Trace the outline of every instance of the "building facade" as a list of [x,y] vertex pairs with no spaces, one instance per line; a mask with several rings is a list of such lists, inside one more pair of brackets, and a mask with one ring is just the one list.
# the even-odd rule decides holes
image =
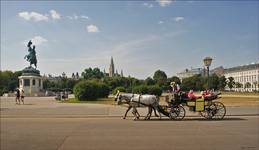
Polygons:
[[[233,88],[232,89],[232,90],[237,91],[251,91],[249,92],[255,91],[259,91],[259,70],[259,62],[255,63],[254,63],[247,65],[238,66],[230,68],[224,70],[224,76],[228,79],[229,77],[233,77],[235,83]],[[226,90],[230,90],[231,89],[227,86],[226,85]]]
[[204,74],[204,69],[200,68],[193,68],[189,69],[185,69],[184,71],[177,73],[177,77],[181,80],[185,78],[191,77],[195,75],[202,74],[200,75]]

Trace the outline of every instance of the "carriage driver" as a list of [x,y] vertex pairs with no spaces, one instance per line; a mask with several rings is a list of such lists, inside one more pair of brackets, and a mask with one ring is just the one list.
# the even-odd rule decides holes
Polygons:
[[179,96],[178,95],[180,91],[180,87],[179,84],[174,83],[176,82],[171,82],[170,85],[169,90],[172,95],[174,100],[176,100]]

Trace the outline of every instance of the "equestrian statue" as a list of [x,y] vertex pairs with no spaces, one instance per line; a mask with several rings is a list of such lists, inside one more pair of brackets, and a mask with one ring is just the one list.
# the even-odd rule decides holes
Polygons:
[[24,59],[26,59],[29,63],[30,61],[30,66],[31,68],[32,64],[36,67],[34,68],[37,68],[37,61],[35,48],[36,48],[34,44],[32,48],[31,46],[32,44],[31,40],[30,40],[27,45],[29,54],[27,55],[25,55]]

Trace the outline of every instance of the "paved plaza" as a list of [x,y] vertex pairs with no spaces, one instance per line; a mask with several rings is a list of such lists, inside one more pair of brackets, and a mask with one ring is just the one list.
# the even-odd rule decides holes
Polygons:
[[[131,150],[137,149],[140,150],[151,149],[176,150],[194,149],[201,150],[257,150],[259,147],[259,111],[258,107],[227,107],[227,115],[224,120],[218,121],[207,121],[195,114],[188,112],[186,118],[182,121],[171,121],[165,117],[161,120],[154,118],[148,121],[143,120],[137,121],[132,121],[132,114],[128,113],[130,117],[125,120],[121,119],[126,109],[125,107],[109,105],[91,104],[69,104],[56,102],[53,97],[35,98],[26,98],[26,105],[15,105],[14,98],[7,98],[1,97],[1,150],[59,150],[85,149],[98,150],[122,150],[126,149]],[[145,115],[147,109],[140,109],[140,114]]]

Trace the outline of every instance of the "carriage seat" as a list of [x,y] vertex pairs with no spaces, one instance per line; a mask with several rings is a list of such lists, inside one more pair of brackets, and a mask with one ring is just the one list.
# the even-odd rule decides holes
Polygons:
[[189,100],[193,101],[197,101],[195,100],[203,97],[201,96],[194,95],[193,90],[190,90],[188,94],[188,96]]

